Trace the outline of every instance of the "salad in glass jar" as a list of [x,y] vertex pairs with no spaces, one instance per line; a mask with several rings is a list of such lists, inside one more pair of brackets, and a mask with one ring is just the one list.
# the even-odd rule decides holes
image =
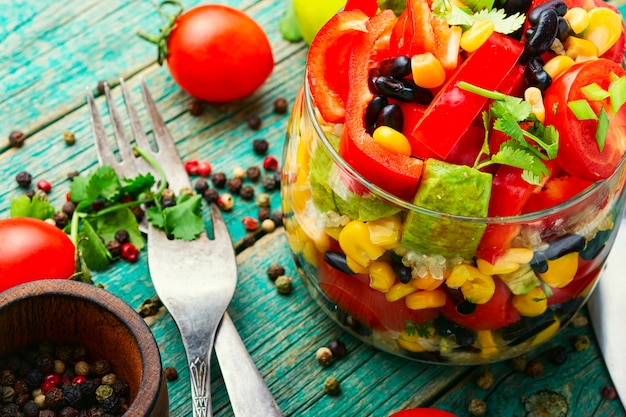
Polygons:
[[520,0],[496,1],[408,0],[388,9],[365,0],[350,2],[321,29],[310,46],[305,84],[292,113],[284,155],[282,195],[287,237],[310,293],[322,308],[342,326],[365,341],[394,354],[429,362],[470,364],[500,360],[518,355],[548,340],[571,319],[590,294],[610,250],[623,211],[626,140],[626,71],[621,67],[626,43],[623,19],[616,8],[599,0]]

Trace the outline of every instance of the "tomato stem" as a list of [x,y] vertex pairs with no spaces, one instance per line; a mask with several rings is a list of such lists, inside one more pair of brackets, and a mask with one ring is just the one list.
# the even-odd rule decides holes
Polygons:
[[[168,46],[167,46],[169,37],[175,25],[176,21],[183,11],[183,6],[179,1],[173,0],[164,0],[159,5],[153,4],[158,13],[168,22],[159,29],[160,35],[151,35],[141,31],[135,32],[138,36],[147,41],[156,45],[158,49],[158,54],[157,61],[161,66],[169,54]],[[168,14],[163,11],[163,5],[174,5],[177,9],[176,13],[172,14]]]

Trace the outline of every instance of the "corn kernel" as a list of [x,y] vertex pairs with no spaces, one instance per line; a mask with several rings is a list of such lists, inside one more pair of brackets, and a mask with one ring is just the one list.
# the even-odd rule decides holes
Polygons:
[[356,274],[369,274],[369,269],[360,265],[349,256],[346,255],[346,264],[350,270],[354,272]]
[[490,300],[495,292],[495,283],[492,277],[481,272],[478,268],[465,264],[461,264],[454,267],[450,275],[446,280],[446,285],[451,288],[460,288],[463,294],[465,299],[475,304],[483,304]]
[[419,290],[410,284],[406,284],[398,282],[391,286],[385,295],[388,302],[393,302],[401,299]]
[[423,290],[430,291],[434,290],[440,286],[444,281],[443,279],[438,279],[434,278],[430,273],[425,277],[417,277],[411,280],[411,283],[417,288]]
[[512,299],[512,304],[519,314],[526,317],[535,317],[544,313],[547,308],[547,298],[545,293],[540,286],[534,288],[527,293],[522,295],[515,295]]
[[598,52],[597,48],[594,43],[585,39],[580,38],[572,36],[569,36],[563,44],[565,50],[565,54],[576,61],[580,58],[589,57],[598,57]]
[[406,350],[413,352],[423,352],[427,350],[420,342],[422,338],[418,332],[414,331],[410,334],[405,330],[397,337],[396,341],[400,346]]
[[544,64],[543,68],[553,80],[563,73],[568,69],[575,64],[575,61],[570,57],[566,55],[557,55],[548,61]]
[[411,147],[407,138],[400,132],[388,126],[380,126],[375,129],[372,135],[374,141],[383,147],[391,151],[402,155],[409,156],[411,155]]
[[373,261],[369,267],[370,287],[375,290],[386,293],[396,281],[396,277],[392,267],[388,262],[382,261]]
[[373,244],[382,246],[387,249],[391,249],[397,246],[401,235],[401,227],[402,225],[399,218],[395,216],[391,216],[367,222],[366,225],[369,229],[370,239]]
[[506,250],[504,254],[498,258],[495,264],[492,264],[480,258],[476,261],[478,269],[484,274],[489,275],[504,274],[513,272],[519,268],[521,264],[527,264],[532,260],[533,252],[531,249],[523,248],[511,248]]
[[339,244],[344,253],[355,261],[359,265],[364,268],[367,268],[370,262],[381,257],[386,250],[380,246],[373,244],[370,239],[369,230],[364,222],[353,220],[344,227],[340,233],[339,238]]
[[562,288],[569,284],[573,279],[578,269],[578,252],[573,252],[556,259],[547,261],[548,267],[547,272],[539,274],[540,278],[546,283],[552,287],[558,288]]
[[589,25],[587,29],[584,33],[583,38],[594,43],[598,50],[598,56],[601,56],[617,42],[621,35],[623,30],[622,18],[616,13],[610,9],[603,7],[597,7],[592,9],[588,12],[589,18]]
[[587,11],[580,7],[572,7],[574,8],[569,8],[565,15],[563,16],[569,25],[572,32],[578,35],[584,31],[589,25],[590,19]]
[[445,70],[438,59],[430,52],[415,55],[411,58],[412,74],[414,82],[419,86],[425,88],[436,88],[440,86],[445,82],[446,76]]
[[429,291],[422,290],[410,294],[405,297],[405,301],[406,305],[409,309],[416,310],[424,309],[429,308],[436,308],[444,306],[446,302],[446,295],[444,291],[440,289],[435,289],[437,290]]
[[490,36],[494,33],[495,26],[493,22],[489,20],[481,20],[476,22],[466,31],[461,35],[460,45],[462,49],[468,52],[472,52],[476,50],[485,43]]
[[493,336],[492,332],[489,330],[477,330],[478,343],[481,350],[480,355],[485,358],[489,358],[498,354],[498,348]]
[[543,103],[543,98],[541,90],[538,88],[533,86],[526,89],[524,93],[524,100],[531,105],[531,110],[539,122],[544,123],[545,119],[545,107]]

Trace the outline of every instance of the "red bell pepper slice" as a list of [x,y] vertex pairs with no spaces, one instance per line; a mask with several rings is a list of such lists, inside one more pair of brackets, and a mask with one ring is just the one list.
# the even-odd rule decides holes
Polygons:
[[352,53],[349,73],[350,85],[347,103],[347,112],[344,130],[341,140],[339,153],[351,167],[367,180],[390,193],[409,202],[415,194],[422,169],[423,162],[421,160],[396,153],[387,149],[375,142],[367,132],[364,120],[365,109],[374,96],[370,90],[368,84],[370,60],[378,44],[379,38],[393,27],[397,20],[392,10],[385,10],[370,19],[366,25],[368,32],[359,39]]
[[436,96],[423,117],[417,125],[409,138],[412,148],[417,149],[421,146],[426,146],[442,160],[447,160],[451,152],[487,103],[489,99],[463,90],[458,87],[458,81],[464,81],[477,86],[491,90],[495,90],[502,85],[512,71],[517,71],[516,63],[523,50],[523,44],[505,35],[494,33],[479,49],[470,54]]
[[344,11],[356,10],[360,10],[367,15],[371,17],[375,15],[378,9],[378,4],[376,0],[348,0],[344,7]]

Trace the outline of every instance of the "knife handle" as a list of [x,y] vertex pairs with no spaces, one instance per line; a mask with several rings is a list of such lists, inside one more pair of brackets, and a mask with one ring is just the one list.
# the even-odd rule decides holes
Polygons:
[[262,376],[250,356],[229,315],[225,313],[215,339],[214,348],[234,413],[235,417],[282,417],[283,415]]

